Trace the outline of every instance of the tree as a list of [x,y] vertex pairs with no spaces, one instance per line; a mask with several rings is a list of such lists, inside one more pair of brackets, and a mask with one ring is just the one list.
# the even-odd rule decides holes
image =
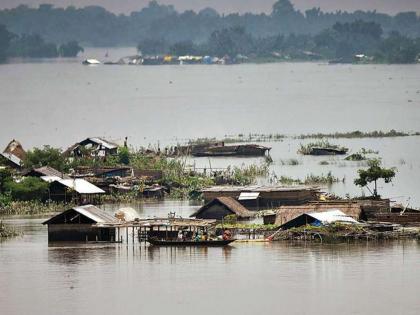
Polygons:
[[47,197],[48,187],[48,183],[39,178],[35,177],[27,177],[18,183],[13,181],[6,182],[5,186],[5,190],[9,192],[14,200],[21,200],[26,201],[35,200],[44,201]]
[[10,42],[12,39],[13,38],[13,34],[9,32],[5,26],[0,24],[0,62],[3,62],[7,57],[7,53],[9,48]]
[[118,151],[118,157],[119,163],[127,165],[131,164],[130,163],[130,156],[129,149],[126,147],[120,147]]
[[363,169],[358,170],[359,177],[354,180],[354,182],[357,186],[366,187],[370,190],[367,186],[370,183],[374,182],[374,189],[372,193],[375,198],[379,197],[377,190],[377,180],[383,179],[385,183],[390,183],[396,174],[396,168],[381,168],[381,159],[372,159],[368,161],[368,169],[365,170]]
[[77,56],[79,52],[84,52],[83,46],[82,48],[77,41],[71,41],[67,43],[60,45],[59,50],[59,55],[63,57],[75,57]]
[[175,44],[171,46],[169,50],[170,54],[177,56],[190,55],[195,55],[196,53],[196,47],[195,47],[193,42],[191,41],[184,41],[176,43]]
[[12,174],[10,170],[6,168],[4,169],[0,169],[0,194],[4,193],[5,191],[5,187],[7,182],[12,181]]
[[66,171],[66,161],[62,154],[62,151],[59,149],[51,147],[47,145],[42,148],[35,148],[32,150],[28,151],[26,157],[23,162],[24,166],[27,168],[37,167],[48,166],[52,167],[60,171]]

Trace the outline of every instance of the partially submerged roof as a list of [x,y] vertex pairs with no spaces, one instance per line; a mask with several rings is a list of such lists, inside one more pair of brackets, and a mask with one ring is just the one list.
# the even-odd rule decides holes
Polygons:
[[51,183],[53,182],[57,182],[81,194],[100,194],[105,193],[105,191],[87,181],[86,180],[77,178],[78,179],[65,178],[65,179],[55,176],[43,176],[40,178],[47,182]]
[[304,213],[289,221],[288,221],[281,225],[281,228],[286,229],[290,229],[288,228],[303,226],[308,224],[315,225],[325,225],[333,223],[358,224],[359,222],[347,215],[341,211],[336,209],[322,212]]
[[75,211],[84,216],[92,220],[97,224],[112,224],[119,223],[119,220],[117,219],[111,214],[93,205],[86,205],[84,206],[80,206],[69,209],[47,220],[42,224],[52,224],[58,220],[67,213],[71,211]]
[[238,217],[245,218],[253,217],[254,215],[255,214],[247,209],[236,200],[230,197],[218,197],[207,203],[207,204],[203,206],[190,216],[192,217],[196,217],[201,213],[205,211],[212,206],[217,203],[221,204],[226,207],[229,211],[238,216]]
[[306,204],[302,205],[290,206],[281,206],[274,210],[276,217],[275,224],[280,225],[293,219],[305,213],[315,213],[328,211],[333,210],[339,210],[345,214],[356,220],[360,219],[363,214],[361,207],[359,203],[354,201],[327,201],[325,202],[310,202]]

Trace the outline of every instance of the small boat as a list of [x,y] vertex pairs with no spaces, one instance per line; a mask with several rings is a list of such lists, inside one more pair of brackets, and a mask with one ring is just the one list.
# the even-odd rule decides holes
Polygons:
[[180,240],[160,240],[156,238],[149,238],[148,241],[151,245],[160,246],[198,246],[219,247],[228,245],[231,243],[235,241],[235,239],[223,240],[205,240],[201,241],[188,240],[184,241]]

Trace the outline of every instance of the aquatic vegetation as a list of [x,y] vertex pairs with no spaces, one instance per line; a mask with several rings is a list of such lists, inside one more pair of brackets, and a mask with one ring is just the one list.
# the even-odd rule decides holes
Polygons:
[[286,160],[281,159],[280,162],[281,165],[288,165],[295,166],[300,164],[299,160],[298,160],[294,158],[290,159],[286,159]]
[[341,179],[337,177],[333,176],[331,172],[328,172],[325,176],[324,174],[318,175],[310,174],[306,176],[304,180],[292,178],[293,177],[281,176],[278,181],[278,182],[284,185],[330,185],[335,183],[344,182],[345,178]]
[[348,151],[348,148],[338,146],[338,145],[331,144],[328,140],[324,139],[317,141],[308,143],[304,145],[305,144],[300,144],[300,148],[297,152],[304,155],[308,155],[312,154],[314,148],[320,148],[336,150],[341,151]]
[[319,165],[329,165],[330,163],[330,162],[323,160],[325,161],[321,161],[320,160]]
[[303,134],[295,137],[299,139],[316,138],[378,138],[395,137],[418,136],[420,133],[418,132],[413,133],[398,131],[392,129],[388,131],[378,131],[364,132],[357,130],[358,131],[345,132],[325,133]]
[[20,234],[17,230],[10,226],[5,224],[1,221],[0,222],[0,240],[9,238],[19,236]]
[[366,156],[360,153],[355,153],[353,154],[352,154],[346,157],[345,160],[350,161],[361,161],[366,160]]
[[74,206],[74,204],[56,203],[55,202],[49,203],[44,203],[37,201],[13,201],[5,205],[0,206],[0,216],[5,215],[34,215],[54,213],[60,212],[64,209],[70,208]]
[[341,179],[337,177],[333,176],[331,172],[329,172],[325,175],[321,174],[322,175],[315,175],[311,174],[305,177],[305,180],[302,182],[307,185],[320,184],[325,184],[330,185],[334,183],[344,182],[346,178]]

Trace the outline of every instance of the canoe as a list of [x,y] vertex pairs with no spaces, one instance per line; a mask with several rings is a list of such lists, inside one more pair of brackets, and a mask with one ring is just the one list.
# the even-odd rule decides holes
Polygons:
[[218,240],[196,241],[190,241],[168,240],[161,240],[154,238],[149,238],[148,241],[151,245],[162,246],[225,246],[235,241],[235,239],[225,240]]

